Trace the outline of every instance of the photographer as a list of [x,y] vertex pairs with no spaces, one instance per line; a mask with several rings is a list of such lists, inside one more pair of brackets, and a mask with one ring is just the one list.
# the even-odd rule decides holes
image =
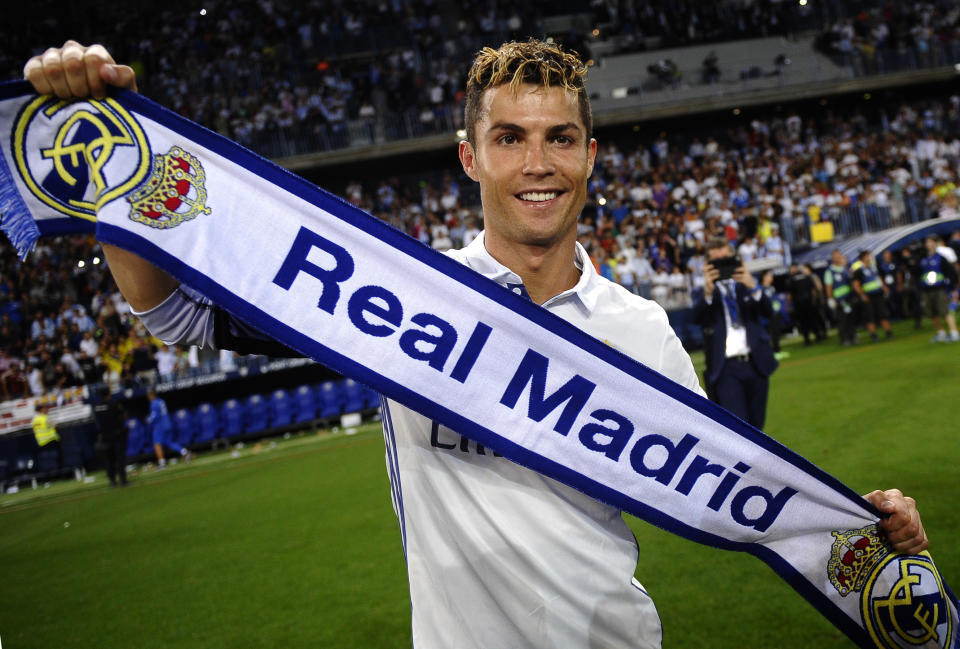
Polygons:
[[770,376],[777,366],[768,334],[760,319],[772,317],[772,305],[755,280],[739,259],[726,239],[711,239],[707,245],[707,262],[704,266],[705,293],[693,306],[693,318],[706,331],[713,330],[705,342],[707,365],[704,380],[712,386],[710,392],[714,401],[761,430],[764,424]]

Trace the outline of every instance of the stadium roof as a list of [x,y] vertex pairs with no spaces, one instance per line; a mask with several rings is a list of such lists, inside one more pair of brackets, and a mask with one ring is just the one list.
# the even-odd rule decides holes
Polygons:
[[795,256],[793,261],[798,264],[825,265],[829,260],[832,250],[838,249],[849,259],[854,259],[861,250],[869,250],[875,257],[887,249],[897,250],[907,247],[931,234],[946,235],[960,229],[960,217],[931,219],[917,223],[851,237],[837,242],[823,244]]

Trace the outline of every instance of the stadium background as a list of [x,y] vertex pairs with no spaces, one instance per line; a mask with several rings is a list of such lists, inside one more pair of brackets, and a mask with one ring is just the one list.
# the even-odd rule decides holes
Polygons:
[[[488,2],[266,2],[190,3],[162,9],[151,3],[39,2],[11,14],[1,29],[0,68],[12,80],[39,46],[75,39],[106,44],[120,61],[134,64],[144,94],[266,155],[434,246],[456,244],[471,219],[480,222],[478,195],[454,159],[465,65],[479,46],[527,36],[553,37],[593,59],[590,80],[602,164],[591,186],[581,239],[599,264],[640,240],[651,263],[680,268],[685,280],[659,293],[689,348],[698,347],[698,332],[683,317],[695,289],[697,243],[714,220],[736,239],[776,222],[794,258],[820,262],[819,253],[833,247],[908,246],[926,231],[953,232],[958,130],[957,68],[960,58],[956,3],[794,2],[671,3],[661,2],[530,3],[521,8]],[[48,241],[23,264],[5,243],[0,256],[5,407],[20,415],[38,399],[51,402],[64,439],[64,463],[56,467],[37,450],[27,427],[10,426],[0,438],[0,480],[14,493],[0,494],[0,639],[19,647],[160,645],[219,646],[410,646],[402,555],[386,490],[376,426],[342,426],[342,411],[376,415],[369,393],[326,399],[345,382],[313,363],[183,355],[181,370],[160,378],[152,342],[124,311],[92,241],[79,237]],[[768,432],[860,490],[898,485],[918,497],[946,579],[959,574],[953,541],[960,523],[945,501],[956,487],[957,442],[951,437],[957,348],[933,346],[904,321],[893,343],[841,352],[834,339],[814,349],[795,348],[774,379]],[[633,521],[643,551],[638,573],[657,599],[666,626],[665,646],[849,646],[847,642],[753,560],[692,547]],[[108,491],[95,449],[86,388],[105,380],[122,391],[135,440],[146,387],[155,383],[173,410],[183,413],[181,433],[200,454],[196,462],[160,473],[149,471],[146,445],[130,444],[135,489]],[[38,313],[71,314],[78,303],[91,318],[96,354],[71,353],[79,372],[61,355],[81,347],[83,317],[52,318],[53,334],[31,332]],[[713,142],[725,164],[714,172],[723,191],[711,195],[699,172]],[[30,395],[30,381],[6,376],[19,360],[40,371],[41,395]],[[804,145],[812,140],[836,145],[835,168]],[[835,240],[812,246],[819,222],[829,223]],[[196,407],[213,405],[219,424],[203,420]],[[231,401],[241,412],[231,420],[221,408]],[[846,174],[843,157],[852,151],[858,158]],[[697,188],[673,194],[690,176]]]

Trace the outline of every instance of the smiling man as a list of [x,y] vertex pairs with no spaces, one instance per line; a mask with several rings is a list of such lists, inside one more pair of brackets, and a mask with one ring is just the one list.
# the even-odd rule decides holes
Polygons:
[[[384,399],[382,412],[393,503],[400,523],[410,583],[413,645],[419,649],[473,649],[546,647],[628,649],[661,647],[661,625],[655,606],[634,575],[639,549],[619,510],[514,463],[398,403]],[[582,61],[552,44],[531,40],[480,51],[468,76],[465,114],[468,140],[460,144],[459,155],[465,172],[480,185],[485,230],[466,247],[450,253],[455,259],[686,387],[702,394],[693,367],[660,307],[599,276],[576,237],[576,222],[584,203],[596,153]],[[202,344],[241,351],[277,354],[284,350],[194,291],[130,252],[103,246],[120,289],[153,333],[167,342]],[[71,41],[29,61],[24,73],[38,91],[68,97],[103,94],[105,83],[135,89],[132,69],[116,65],[102,46],[84,47]],[[881,525],[896,549],[917,552],[928,544],[914,502],[893,490],[870,494],[870,501],[891,515]]]

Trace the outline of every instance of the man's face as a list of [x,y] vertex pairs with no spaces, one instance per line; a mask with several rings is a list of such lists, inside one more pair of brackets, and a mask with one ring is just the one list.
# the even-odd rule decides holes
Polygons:
[[929,237],[925,239],[925,247],[928,252],[932,252],[936,250],[937,245],[935,240]]
[[840,266],[844,265],[844,258],[841,252],[835,251],[831,254],[832,262],[835,266]]
[[576,95],[556,86],[545,89],[525,83],[516,98],[507,84],[486,90],[481,99],[481,117],[476,126],[476,144],[461,142],[460,159],[468,176],[480,184],[487,249],[494,252],[519,245],[549,248],[565,240],[574,241],[576,237],[576,222],[586,200],[587,181],[592,172],[596,153],[596,141],[587,138]]

